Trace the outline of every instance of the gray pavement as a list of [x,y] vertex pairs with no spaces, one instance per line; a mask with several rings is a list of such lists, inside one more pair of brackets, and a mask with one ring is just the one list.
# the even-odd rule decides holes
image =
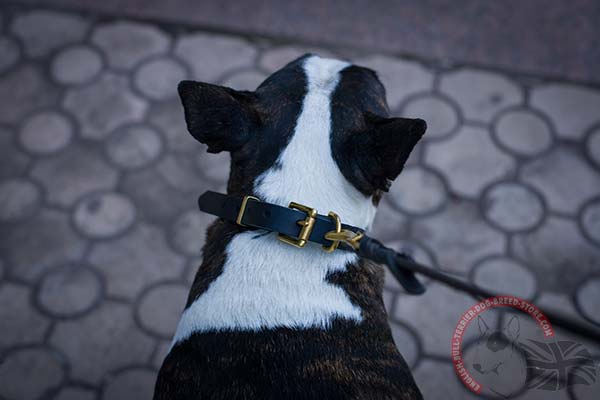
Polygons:
[[[498,288],[600,325],[600,90],[566,81],[545,80],[467,66],[459,68],[355,50],[311,47],[251,37],[181,29],[175,31],[169,26],[39,9],[0,7],[0,399],[150,399],[155,375],[168,346],[199,260],[205,229],[212,219],[196,211],[195,196],[208,189],[223,190],[227,177],[227,156],[211,155],[187,133],[175,90],[178,80],[189,78],[224,84],[239,89],[253,89],[267,74],[306,51],[347,58],[377,70],[387,87],[389,102],[396,114],[424,118],[430,126],[426,137],[381,205],[372,233],[394,247],[410,250],[418,259],[490,288]],[[431,282],[424,297],[409,297],[389,278],[385,295],[396,342],[411,366],[426,398],[471,398],[456,377],[449,359],[451,334],[460,316],[475,300]],[[600,390],[597,385],[558,392],[529,391],[518,398],[592,399]],[[575,338],[599,358],[600,346]]]
[[398,54],[405,54],[448,64],[465,63],[518,71],[539,76],[561,77],[599,83],[600,47],[596,44],[600,33],[600,2],[593,0],[512,0],[492,1],[470,0],[346,0],[342,2],[330,0],[221,0],[217,1],[177,0],[162,1],[157,0],[3,0],[19,4],[44,5],[114,16],[140,18],[204,28],[214,30],[259,35],[277,40],[285,39],[314,44],[340,45]]

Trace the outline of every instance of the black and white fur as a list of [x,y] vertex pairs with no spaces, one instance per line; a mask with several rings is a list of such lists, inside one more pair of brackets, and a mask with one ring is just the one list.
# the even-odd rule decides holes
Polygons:
[[[351,253],[326,253],[313,243],[299,249],[278,241],[273,233],[249,230],[223,220],[217,220],[208,230],[203,259],[173,340],[173,345],[162,366],[155,389],[155,399],[417,399],[421,397],[406,364],[394,346],[382,301],[383,269]],[[255,92],[243,92],[204,83],[185,81],[178,86],[189,131],[198,140],[207,144],[209,152],[230,151],[231,170],[227,193],[240,196],[252,194],[265,201],[286,206],[292,200],[315,208],[321,213],[336,212],[344,222],[367,229],[372,222],[381,193],[400,172],[410,152],[425,131],[425,123],[421,120],[390,118],[383,87],[373,71],[341,61],[306,54],[268,77]]]

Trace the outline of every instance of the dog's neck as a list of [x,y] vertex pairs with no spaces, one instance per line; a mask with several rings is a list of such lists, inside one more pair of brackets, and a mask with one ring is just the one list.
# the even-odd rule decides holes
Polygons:
[[[174,338],[174,343],[189,337],[192,333],[223,330],[248,331],[281,327],[302,328],[316,327],[327,328],[334,318],[358,321],[362,319],[361,309],[352,302],[344,289],[327,281],[329,274],[345,271],[349,264],[357,262],[358,258],[355,254],[342,252],[326,253],[318,246],[311,244],[299,249],[278,241],[274,234],[264,234],[246,231],[235,235],[226,246],[223,271],[210,285],[184,312]],[[304,67],[308,80],[307,91],[293,136],[273,166],[255,180],[254,191],[262,200],[286,206],[293,201],[315,208],[321,213],[336,212],[345,223],[364,228],[370,227],[376,210],[371,198],[361,193],[343,177],[333,158],[331,147],[322,144],[330,143],[331,121],[330,108],[331,96],[338,82],[339,71],[348,65],[337,60],[308,59]],[[308,158],[312,164],[305,163]]]

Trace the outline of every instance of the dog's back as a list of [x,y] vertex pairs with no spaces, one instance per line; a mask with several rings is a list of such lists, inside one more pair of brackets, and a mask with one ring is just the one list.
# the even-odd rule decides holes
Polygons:
[[[408,367],[394,345],[382,300],[383,270],[350,252],[327,253],[313,243],[299,249],[277,240],[276,234],[250,230],[219,218],[209,229],[202,261],[173,341],[173,346],[162,366],[156,386],[155,399],[355,399],[417,399],[421,397]],[[322,212],[335,211],[345,223],[367,229],[372,222],[381,193],[400,172],[411,150],[424,132],[423,121],[389,117],[384,90],[373,71],[340,61],[305,55],[272,75],[254,92],[239,92],[226,88],[194,82],[182,82],[179,89],[185,111],[188,128],[194,137],[208,145],[209,152],[230,151],[232,159],[228,194],[240,196],[252,194],[265,201],[285,206],[291,201],[308,205]]]

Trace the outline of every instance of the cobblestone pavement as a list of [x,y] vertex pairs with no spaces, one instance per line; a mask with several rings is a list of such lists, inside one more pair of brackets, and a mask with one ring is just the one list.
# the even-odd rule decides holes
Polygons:
[[[348,58],[377,70],[388,89],[389,103],[397,114],[425,118],[430,130],[380,208],[373,234],[392,245],[411,250],[418,260],[446,269],[478,284],[504,290],[600,324],[600,91],[569,83],[540,80],[468,67],[454,69],[410,60],[343,49],[306,48],[264,40],[40,10],[1,8],[0,13],[0,358],[0,399],[150,399],[156,372],[167,349],[200,256],[205,227],[212,219],[196,211],[195,197],[206,189],[223,190],[227,175],[227,156],[209,155],[186,131],[175,89],[178,81],[187,78],[220,83],[240,89],[253,89],[270,72],[308,50]],[[390,279],[384,292],[396,340],[427,398],[467,398],[467,392],[456,378],[449,360],[450,335],[460,315],[475,301],[430,281],[426,295],[411,298]],[[600,388],[579,387],[573,391],[526,393],[520,398],[590,399]],[[584,342],[592,353],[600,357],[600,346]]]

